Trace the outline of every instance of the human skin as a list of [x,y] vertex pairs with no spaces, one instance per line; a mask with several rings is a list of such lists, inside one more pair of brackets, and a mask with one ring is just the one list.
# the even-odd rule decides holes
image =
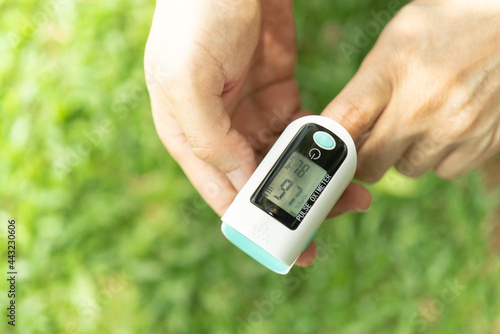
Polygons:
[[[295,119],[311,113],[301,108],[298,87],[293,75],[296,62],[296,39],[291,0],[244,0],[240,1],[224,0],[172,0],[157,2],[155,13],[145,55],[145,69],[155,125],[161,140],[196,188],[217,214],[222,215],[286,125]],[[346,212],[366,211],[372,201],[368,191],[360,185],[351,183],[331,212],[330,217]],[[296,265],[309,265],[316,257],[316,246],[312,242],[297,261]]]
[[[223,213],[286,124],[309,113],[301,108],[297,85],[293,77],[296,55],[294,22],[291,2],[287,0],[247,1],[158,1],[155,17],[147,47],[145,63],[155,124],[162,141],[200,193],[219,215]],[[402,174],[417,177],[433,169],[443,178],[453,178],[468,172],[500,152],[500,2],[493,0],[468,1],[464,0],[418,0],[410,3],[390,22],[354,77],[321,114],[340,122],[356,140],[359,155],[357,177],[365,182],[376,182],[393,164]],[[359,185],[351,184],[330,215],[367,210],[371,200],[369,193]],[[303,265],[311,263],[316,251],[313,243],[297,262]]]
[[393,164],[400,173],[413,177],[418,177],[433,169],[441,178],[452,179],[464,174],[483,164],[500,152],[500,0],[469,1],[465,0],[446,0],[440,1],[420,0],[412,2],[401,10],[386,27],[373,49],[365,59],[356,75],[324,111],[322,115],[336,120],[345,126],[357,142],[358,154],[357,178],[367,182],[374,182],[380,179]]

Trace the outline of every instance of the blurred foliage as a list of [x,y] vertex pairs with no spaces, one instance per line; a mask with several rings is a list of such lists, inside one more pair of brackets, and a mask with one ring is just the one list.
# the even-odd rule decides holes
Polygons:
[[[378,333],[500,333],[500,260],[491,248],[489,216],[497,200],[483,191],[479,174],[475,173],[454,182],[445,182],[432,175],[411,181],[391,171],[383,181],[372,187],[374,199],[371,213],[346,215],[324,225],[317,238],[320,249],[318,262],[310,268],[295,268],[286,278],[270,273],[229,244],[219,231],[219,219],[203,202],[173,160],[168,156],[154,131],[141,60],[155,4],[132,0],[92,1],[25,1],[18,3],[2,0],[0,4],[0,204],[2,268],[6,268],[6,219],[17,219],[18,251],[18,314],[16,332],[2,320],[0,332],[35,333]],[[300,54],[297,72],[305,106],[319,112],[347,83],[376,39],[372,38],[348,58],[340,45],[352,44],[378,11],[386,10],[388,2],[380,0],[296,1],[296,11]],[[465,288],[452,300],[443,298],[442,291],[455,282]],[[5,310],[7,303],[5,278],[0,280],[0,307]]]

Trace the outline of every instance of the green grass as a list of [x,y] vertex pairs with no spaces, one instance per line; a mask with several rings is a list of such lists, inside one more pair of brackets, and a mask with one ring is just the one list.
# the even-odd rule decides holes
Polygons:
[[[419,180],[408,180],[391,171],[383,181],[371,187],[374,198],[372,210],[367,214],[346,215],[324,224],[317,236],[320,247],[318,262],[310,268],[295,268],[286,278],[270,273],[229,244],[220,233],[218,217],[206,206],[158,140],[151,118],[149,101],[143,78],[142,58],[154,4],[133,0],[71,2],[65,1],[38,2],[29,0],[18,3],[0,0],[0,193],[1,249],[0,310],[7,308],[6,263],[7,219],[17,220],[18,252],[18,314],[16,330],[7,325],[2,311],[0,332],[35,333],[342,333],[500,333],[500,260],[490,247],[488,217],[497,200],[483,191],[477,172],[454,182],[441,181],[431,174]],[[349,80],[375,39],[348,60],[339,48],[340,42],[350,43],[371,18],[370,11],[384,10],[384,0],[311,1],[296,2],[300,54],[297,72],[305,106],[319,112]],[[465,288],[454,297],[441,292],[455,280]]]

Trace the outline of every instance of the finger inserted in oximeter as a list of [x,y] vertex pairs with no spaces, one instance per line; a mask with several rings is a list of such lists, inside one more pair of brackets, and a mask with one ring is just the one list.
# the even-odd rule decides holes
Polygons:
[[357,158],[354,142],[347,131],[338,123],[328,118],[320,116],[305,116],[291,123],[282,134],[237,196],[222,218],[222,232],[233,244],[266,267],[280,274],[287,274],[296,260],[312,239],[315,233],[353,178],[356,170]]

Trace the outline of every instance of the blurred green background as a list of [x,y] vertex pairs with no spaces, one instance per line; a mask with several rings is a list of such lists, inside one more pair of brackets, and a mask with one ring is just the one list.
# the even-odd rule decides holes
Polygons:
[[[500,261],[491,239],[493,208],[499,204],[498,193],[485,193],[478,171],[451,183],[430,175],[414,181],[391,172],[372,188],[374,199],[371,213],[346,215],[324,224],[318,236],[319,259],[311,268],[294,268],[286,278],[269,272],[229,244],[219,231],[219,219],[202,201],[174,161],[163,148],[153,126],[143,72],[143,52],[155,4],[136,0],[86,1],[0,1],[0,213],[1,228],[0,333],[342,333],[500,333]],[[372,38],[348,58],[340,46],[353,46],[358,34],[374,19],[371,11],[387,10],[388,2],[380,0],[295,1],[300,55],[297,72],[305,107],[319,112],[349,80],[376,39]],[[15,331],[6,324],[7,219],[17,219],[18,268],[17,324]]]

